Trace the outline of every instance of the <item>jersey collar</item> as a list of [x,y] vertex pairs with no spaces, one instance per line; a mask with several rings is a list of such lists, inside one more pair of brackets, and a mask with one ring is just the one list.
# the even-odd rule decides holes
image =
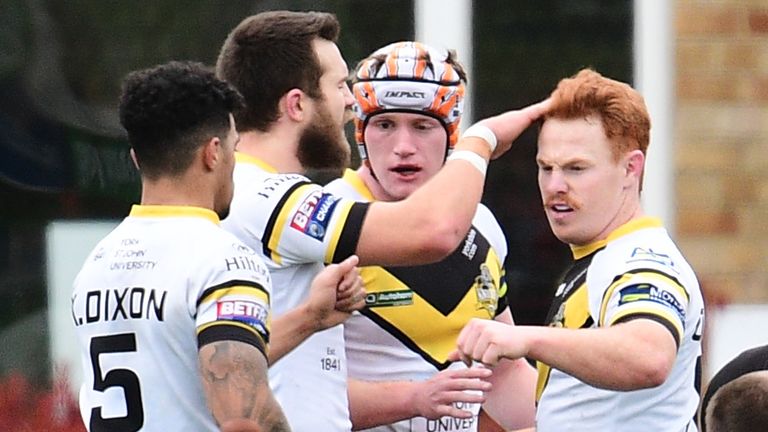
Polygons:
[[346,169],[343,176],[343,180],[350,184],[358,193],[366,199],[371,202],[376,201],[371,192],[357,172],[357,171],[350,169]]
[[135,217],[157,218],[162,217],[196,217],[206,219],[217,225],[221,224],[218,216],[214,211],[200,207],[188,206],[156,205],[133,205],[131,209],[130,216]]
[[630,221],[619,227],[608,235],[608,237],[583,246],[571,246],[573,257],[577,260],[591,254],[597,250],[602,248],[609,243],[621,237],[642,229],[651,228],[658,228],[663,226],[661,220],[657,218],[648,216],[644,216]]
[[235,152],[236,162],[240,163],[244,163],[258,166],[263,170],[274,174],[278,173],[277,169],[276,169],[267,163],[262,160],[250,155],[240,152]]

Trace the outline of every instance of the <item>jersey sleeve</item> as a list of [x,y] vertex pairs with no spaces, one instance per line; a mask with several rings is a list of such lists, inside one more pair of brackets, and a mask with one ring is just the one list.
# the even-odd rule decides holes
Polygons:
[[232,340],[247,343],[256,347],[266,356],[270,331],[270,304],[271,282],[267,269],[260,257],[251,249],[232,239],[231,247],[218,248],[226,252],[215,256],[211,256],[208,268],[212,268],[208,274],[200,275],[199,280],[203,281],[194,300],[194,305],[198,344],[199,348],[215,341]]
[[301,176],[288,176],[282,175],[269,179],[264,183],[262,191],[252,196],[254,205],[266,210],[265,217],[260,228],[263,253],[278,265],[288,265],[312,262],[338,263],[355,252],[363,222],[369,204],[343,198],[323,190],[321,186],[309,182]]
[[612,280],[603,295],[599,312],[599,325],[608,326],[640,318],[651,319],[665,326],[673,336],[678,347],[682,340],[689,302],[689,294],[685,286],[681,283],[679,275],[671,258],[662,252],[649,249],[635,248],[625,259],[625,263],[616,263],[619,268],[623,267],[624,271]]

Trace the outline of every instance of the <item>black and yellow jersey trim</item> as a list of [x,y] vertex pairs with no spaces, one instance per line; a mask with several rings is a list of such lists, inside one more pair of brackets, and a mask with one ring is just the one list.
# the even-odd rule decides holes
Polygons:
[[129,216],[134,217],[196,217],[208,220],[219,226],[220,220],[217,214],[210,209],[191,206],[152,205],[143,205],[133,204]]
[[646,216],[628,222],[609,234],[606,239],[596,241],[587,245],[579,246],[571,246],[573,257],[577,260],[590,255],[603,248],[609,243],[621,237],[639,230],[649,228],[657,228],[663,226],[660,220],[656,218]]
[[[589,328],[594,325],[594,321],[590,314],[588,292],[586,281],[588,269],[596,253],[603,248],[599,248],[575,261],[563,279],[560,290],[554,299],[545,322],[550,326],[574,329]],[[548,382],[551,371],[550,366],[537,361],[537,368],[538,374],[536,392],[536,401],[540,400],[542,394]]]
[[[217,320],[201,326],[197,328],[198,347],[214,342],[225,340],[235,340],[250,344],[256,347],[266,355],[269,338],[269,329],[265,328],[265,334],[261,333],[249,325],[233,320]],[[228,295],[243,295],[247,297],[256,297],[268,305],[270,300],[268,291],[262,286],[256,282],[244,280],[233,280],[208,288],[203,291],[197,301],[197,308],[204,302],[213,301]]]
[[326,262],[339,263],[356,252],[365,217],[369,208],[370,204],[362,202],[356,202],[349,207],[348,213],[345,218],[345,223],[339,234],[334,237],[338,239],[335,245],[332,244],[328,251],[333,251],[332,256],[330,260],[326,258]]
[[306,189],[311,187],[311,183],[307,181],[294,183],[280,199],[269,218],[265,227],[263,237],[263,251],[264,255],[271,258],[275,262],[280,264],[282,260],[277,252],[277,246],[281,236],[290,212],[296,205]]
[[689,294],[676,277],[655,269],[643,268],[630,270],[615,277],[612,283],[604,293],[602,298],[598,321],[600,326],[612,325],[621,322],[626,322],[638,318],[648,318],[660,323],[669,329],[675,340],[677,347],[679,347],[684,330],[675,318],[670,314],[661,310],[650,311],[646,310],[631,310],[619,313],[612,317],[611,322],[605,322],[605,315],[610,299],[618,287],[627,287],[633,285],[632,280],[635,276],[642,278],[642,283],[658,287],[653,281],[657,281],[659,285],[671,288],[678,292],[687,304],[690,299]]
[[266,162],[256,157],[240,152],[235,152],[235,159],[237,163],[242,163],[254,165],[265,171],[269,173],[276,174],[279,172],[272,166]]
[[[411,267],[365,267],[360,271],[370,300],[361,313],[437,369],[442,370],[451,365],[446,356],[454,349],[459,332],[471,318],[493,319],[508,307],[504,270],[495,251],[477,229],[472,227],[470,231],[473,243],[477,248],[471,258],[462,253],[463,244],[446,259],[434,264]],[[380,300],[394,298],[398,301]]]
[[377,201],[363,180],[357,172],[353,170],[348,168],[344,172],[342,179],[346,182],[364,199],[369,202]]
[[[342,200],[334,211],[339,222],[335,223],[333,231],[328,234],[330,239],[324,259],[325,263],[340,262],[355,253],[365,217],[367,213],[370,203],[356,202],[349,200]],[[283,230],[287,228],[293,210],[299,205],[299,201],[307,197],[309,189],[317,188],[317,186],[309,182],[297,182],[291,186],[281,198],[271,214],[264,229],[263,254],[279,265],[283,260],[279,252],[279,245],[283,235]],[[320,189],[309,193],[323,193]]]
[[268,349],[267,347],[268,341],[257,332],[245,324],[234,321],[221,320],[213,322],[201,327],[197,329],[197,342],[199,348],[214,342],[225,341],[236,341],[245,343],[256,347],[268,359]]
[[232,280],[207,288],[202,292],[197,301],[196,306],[199,307],[204,301],[213,300],[223,297],[224,295],[242,293],[250,296],[254,296],[260,298],[269,304],[270,300],[269,292],[260,284],[256,282],[247,280]]

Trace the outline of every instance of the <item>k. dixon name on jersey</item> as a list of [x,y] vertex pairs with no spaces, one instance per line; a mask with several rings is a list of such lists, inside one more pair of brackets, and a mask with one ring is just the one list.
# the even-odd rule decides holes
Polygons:
[[154,319],[158,321],[164,321],[164,311],[167,292],[139,287],[131,287],[129,288],[89,291],[85,295],[84,301],[79,302],[76,293],[72,299],[72,315],[75,326],[103,321],[111,321],[135,319]]

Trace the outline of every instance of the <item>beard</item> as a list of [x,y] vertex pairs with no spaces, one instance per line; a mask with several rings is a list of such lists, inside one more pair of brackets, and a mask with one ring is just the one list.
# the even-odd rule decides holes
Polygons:
[[325,103],[321,102],[316,113],[316,117],[302,133],[299,139],[297,154],[300,163],[305,170],[331,170],[340,172],[350,165],[350,150],[343,129],[335,123],[327,109]]

